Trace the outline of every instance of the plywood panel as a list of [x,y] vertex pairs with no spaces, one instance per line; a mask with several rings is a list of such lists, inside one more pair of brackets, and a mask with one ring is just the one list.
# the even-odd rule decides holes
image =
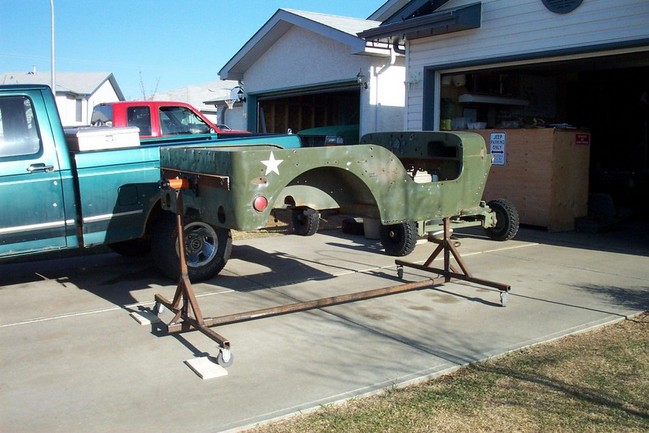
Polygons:
[[551,231],[573,230],[575,218],[587,215],[589,155],[589,144],[576,144],[575,137],[580,131],[549,128],[537,129],[485,130],[474,131],[483,136],[488,146],[491,132],[504,132],[506,136],[506,164],[502,166],[492,166],[486,186],[484,197],[486,201],[496,198],[506,198],[513,202],[520,215],[521,223],[531,225],[544,227]]

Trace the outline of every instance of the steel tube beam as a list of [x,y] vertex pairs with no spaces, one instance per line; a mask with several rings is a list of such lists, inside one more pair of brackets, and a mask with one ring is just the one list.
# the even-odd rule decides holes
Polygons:
[[348,303],[400,293],[426,288],[442,282],[432,279],[428,279],[423,281],[403,284],[389,287],[341,295],[279,306],[270,307],[261,309],[215,317],[209,317],[203,319],[207,326],[212,326],[236,323],[253,320],[296,312],[303,311]]
[[468,275],[447,270],[439,269],[413,263],[406,262],[399,260],[395,260],[395,263],[399,266],[409,267],[412,268],[435,273],[446,276],[451,279],[456,279],[471,282],[489,287],[495,288],[502,291],[509,291],[512,286],[505,284],[483,279],[478,278]]

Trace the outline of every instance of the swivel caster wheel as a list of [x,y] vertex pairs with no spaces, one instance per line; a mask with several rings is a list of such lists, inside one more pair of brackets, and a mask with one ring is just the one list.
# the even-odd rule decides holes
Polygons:
[[232,365],[233,361],[233,355],[230,350],[225,348],[221,348],[218,355],[217,354],[216,363],[222,367],[226,368]]
[[403,267],[402,265],[398,265],[397,268],[397,276],[399,279],[403,279],[404,271]]

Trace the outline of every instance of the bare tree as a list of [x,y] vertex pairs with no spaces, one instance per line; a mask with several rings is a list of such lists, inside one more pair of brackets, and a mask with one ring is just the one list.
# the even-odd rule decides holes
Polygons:
[[157,77],[155,85],[150,95],[148,97],[146,93],[146,92],[143,78],[141,69],[140,71],[139,69],[139,74],[140,88],[143,100],[151,100],[155,97],[159,85],[160,77]]

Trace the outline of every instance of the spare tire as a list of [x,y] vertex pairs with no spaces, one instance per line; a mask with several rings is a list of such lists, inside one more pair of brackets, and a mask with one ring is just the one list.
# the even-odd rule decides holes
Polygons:
[[415,248],[417,240],[417,226],[415,222],[411,221],[406,221],[406,222],[389,225],[382,225],[380,229],[380,240],[387,254],[393,256],[405,256],[411,253]]
[[292,210],[292,222],[294,233],[303,236],[311,236],[315,234],[319,228],[320,214],[318,211],[310,208],[300,208]]

